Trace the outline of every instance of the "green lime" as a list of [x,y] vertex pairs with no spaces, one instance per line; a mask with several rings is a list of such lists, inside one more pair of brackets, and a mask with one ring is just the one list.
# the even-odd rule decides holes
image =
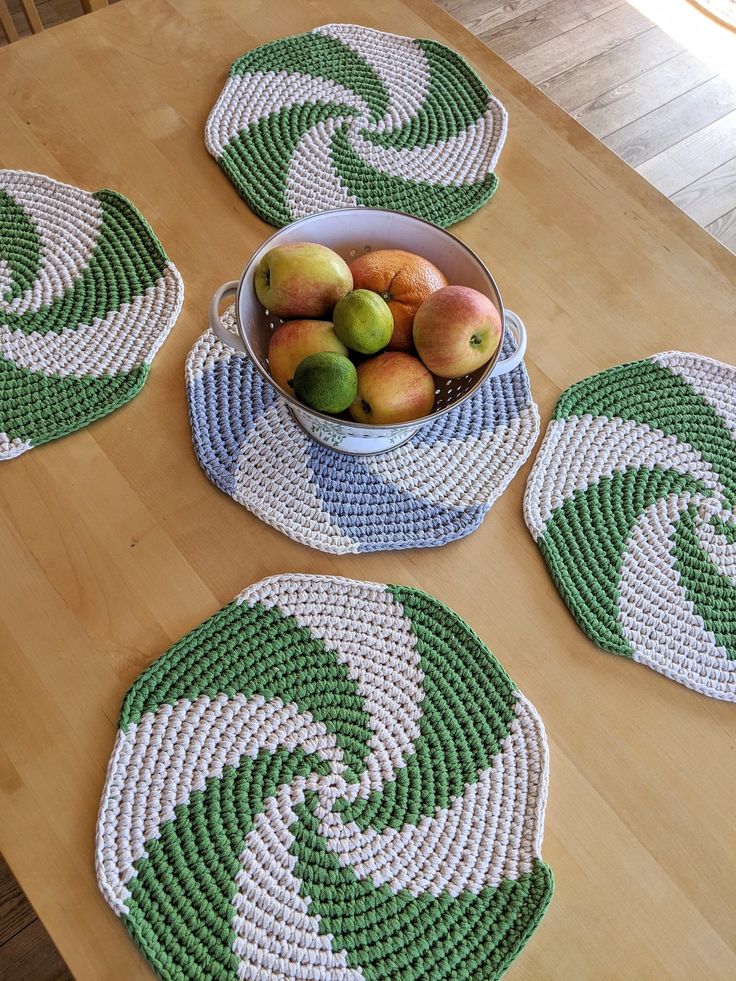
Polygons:
[[318,411],[333,414],[344,412],[357,396],[357,373],[355,367],[347,357],[333,352],[322,352],[308,355],[297,366],[292,383],[293,390],[300,401]]
[[390,341],[394,328],[393,316],[387,303],[379,294],[367,289],[359,289],[351,292],[336,303],[333,313],[333,322],[336,335],[351,350],[364,354],[373,354],[385,347]]

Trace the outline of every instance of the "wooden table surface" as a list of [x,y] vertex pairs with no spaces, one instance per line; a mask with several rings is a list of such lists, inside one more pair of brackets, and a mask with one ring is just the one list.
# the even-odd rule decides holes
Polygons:
[[[0,688],[0,847],[77,979],[148,978],[149,970],[97,890],[93,865],[94,825],[121,699],[129,683],[168,645],[258,578],[290,570],[419,585],[450,605],[474,626],[542,714],[551,744],[551,777],[544,854],[556,874],[556,896],[537,933],[507,976],[514,979],[696,979],[736,977],[736,716],[734,707],[702,697],[630,661],[600,653],[579,631],[559,598],[523,522],[521,501],[528,464],[474,536],[440,549],[336,558],[295,544],[247,513],[205,480],[192,452],[183,381],[184,356],[206,325],[207,302],[218,283],[235,277],[270,229],[250,212],[204,149],[202,128],[232,59],[258,43],[334,20],[337,8],[331,0],[129,0],[0,51],[0,166],[36,170],[92,190],[107,185],[128,195],[149,219],[186,281],[184,312],[158,356],[144,391],[131,404],[80,432],[3,464],[0,476],[0,649],[4,668]],[[510,133],[498,167],[501,189],[489,205],[454,229],[491,265],[509,306],[525,319],[529,332],[528,368],[544,423],[560,391],[584,374],[673,347],[736,362],[736,259],[429,0],[344,0],[339,9],[342,20],[445,41],[469,58],[510,111]]]

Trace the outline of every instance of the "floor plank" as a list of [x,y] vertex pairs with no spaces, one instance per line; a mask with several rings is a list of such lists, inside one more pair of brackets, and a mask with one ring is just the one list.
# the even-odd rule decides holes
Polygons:
[[36,918],[35,913],[23,894],[4,860],[0,856],[0,947],[21,930],[30,924]]
[[733,210],[722,216],[714,222],[706,226],[708,231],[715,237],[734,252],[736,253],[736,207]]
[[594,99],[573,113],[586,128],[602,139],[658,108],[664,103],[686,93],[691,89],[714,77],[715,71],[691,53],[687,51],[648,71],[615,87]]
[[680,44],[659,28],[652,26],[646,31],[616,45],[611,49],[593,57],[588,57],[586,52],[581,53],[582,62],[549,80],[541,82],[539,86],[551,99],[571,113],[588,102],[681,54],[685,50]]
[[736,107],[733,111],[698,130],[673,146],[647,161],[638,168],[639,172],[654,183],[652,175],[673,164],[684,177],[683,183],[671,187],[667,193],[671,194],[703,176],[704,169],[710,171],[731,159],[736,151]]
[[628,4],[623,4],[580,25],[536,46],[513,61],[514,66],[532,82],[538,83],[554,77],[580,63],[581,52],[590,58],[612,49],[618,44],[651,28],[651,22]]
[[735,157],[672,195],[671,199],[683,210],[702,225],[707,226],[736,207],[736,157]]
[[670,155],[667,150],[644,162],[637,170],[640,174],[669,198],[674,193],[692,183],[693,179]]
[[481,36],[485,33],[489,34],[502,25],[509,21],[534,11],[549,4],[550,0],[513,0],[500,4],[490,3],[486,0],[448,0],[443,6],[476,35]]
[[73,977],[49,939],[39,920],[35,918],[30,924],[16,934],[0,948],[0,981],[73,981]]
[[495,51],[507,60],[523,54],[546,41],[553,39],[602,15],[611,10],[623,5],[624,0],[550,0],[542,6],[537,7],[504,23],[495,29],[479,31],[479,36],[491,45]]
[[624,127],[608,135],[605,141],[607,145],[625,159],[631,166],[636,167],[657,154],[673,146],[697,130],[726,115],[736,108],[736,88],[723,77],[717,76],[650,112]]
[[[452,14],[662,191],[698,215],[711,216],[704,224],[728,247],[734,248],[734,219],[729,205],[728,164],[736,139],[736,88],[629,3],[610,0],[438,0]],[[732,40],[736,60],[736,34]],[[720,207],[722,215],[712,215]]]
[[0,856],[0,981],[71,981],[72,977],[2,856]]

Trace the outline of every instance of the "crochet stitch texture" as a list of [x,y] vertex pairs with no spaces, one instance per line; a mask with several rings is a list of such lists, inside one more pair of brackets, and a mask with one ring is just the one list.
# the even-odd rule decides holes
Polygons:
[[126,198],[110,189],[90,193],[39,174],[4,169],[0,174],[0,460],[14,458],[32,447],[77,430],[132,399],[142,388],[154,356],[178,316],[183,296],[183,282],[144,218]]
[[413,214],[443,226],[462,220],[483,205],[496,190],[497,180],[493,172],[506,135],[507,112],[462,56],[433,40],[416,40],[349,24],[329,24],[305,34],[280,39],[251,50],[233,63],[225,86],[206,123],[206,145],[249,206],[265,220],[276,227],[318,211],[361,205],[386,208]]
[[177,643],[144,672],[126,695],[97,824],[97,874],[103,894],[161,978],[303,979],[349,981],[364,979],[497,979],[522,948],[541,919],[552,893],[552,874],[541,856],[548,758],[544,729],[537,712],[470,628],[444,605],[416,589],[328,577],[284,575],[260,581]]
[[[539,432],[539,419],[523,364],[506,375],[491,379],[462,405],[415,434],[409,442],[386,453],[362,458],[346,455],[318,443],[305,434],[275,390],[264,381],[247,358],[224,346],[209,330],[198,339],[187,358],[186,373],[189,408],[195,453],[209,480],[261,519],[295,540],[326,552],[348,553],[442,545],[477,530],[494,501],[504,491],[530,453]],[[229,329],[236,330],[232,306],[221,318]]]
[[529,478],[525,498],[525,518],[562,596],[582,630],[603,650],[629,657],[704,695],[736,702],[736,368],[699,355],[673,351],[606,370],[577,383],[561,395]]

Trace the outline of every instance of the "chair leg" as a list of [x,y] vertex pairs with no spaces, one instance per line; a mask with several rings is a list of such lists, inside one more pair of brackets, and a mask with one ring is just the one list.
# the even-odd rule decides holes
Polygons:
[[27,22],[33,34],[41,32],[44,28],[41,20],[35,5],[34,0],[21,0]]
[[81,0],[85,13],[89,13],[108,6],[107,0]]
[[17,40],[19,36],[16,29],[6,2],[6,0],[0,0],[0,25],[9,44]]

